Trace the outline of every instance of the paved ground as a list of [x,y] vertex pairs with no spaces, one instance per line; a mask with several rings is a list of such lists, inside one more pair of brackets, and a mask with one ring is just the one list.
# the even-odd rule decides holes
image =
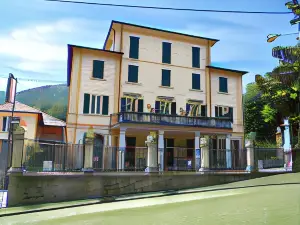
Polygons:
[[[166,225],[170,224],[175,225],[199,224],[214,225],[253,225],[268,224],[276,225],[289,224],[293,225],[300,224],[300,173],[296,174],[286,174],[233,183],[226,185],[214,186],[209,191],[202,189],[192,189],[203,192],[160,197],[152,197],[152,198],[93,205],[36,213],[5,217],[0,217],[0,224],[33,224],[49,225],[56,224],[81,224],[130,225],[141,224],[150,225]],[[232,189],[223,190],[227,187]],[[284,184],[279,186],[273,184]],[[8,211],[13,209],[3,209]],[[249,187],[247,188],[238,188],[240,187]]]

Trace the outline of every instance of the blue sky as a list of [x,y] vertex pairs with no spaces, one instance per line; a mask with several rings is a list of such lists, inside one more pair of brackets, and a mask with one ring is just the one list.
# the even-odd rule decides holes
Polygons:
[[[253,81],[256,74],[263,74],[273,69],[279,62],[271,56],[271,49],[278,45],[296,45],[296,36],[289,36],[283,37],[270,44],[266,43],[266,36],[270,33],[289,33],[297,31],[297,27],[289,25],[289,21],[293,18],[293,14],[285,15],[221,14],[217,13],[189,12],[102,7],[86,5],[46,2],[42,0],[0,0],[1,13],[0,28],[0,91],[5,90],[6,79],[1,78],[7,76],[10,72],[20,79],[18,86],[18,91],[44,85],[55,84],[59,81],[66,81],[67,44],[74,44],[102,48],[111,20],[117,20],[181,32],[218,39],[221,40],[212,48],[212,65],[249,71],[250,73],[243,77],[243,85]],[[267,11],[287,11],[284,4],[287,0],[250,0],[228,0],[224,1],[218,0],[143,0],[93,0],[93,2],[146,5],[154,6],[230,10]],[[32,81],[24,81],[24,79],[37,80],[49,80],[54,81],[44,83]]]

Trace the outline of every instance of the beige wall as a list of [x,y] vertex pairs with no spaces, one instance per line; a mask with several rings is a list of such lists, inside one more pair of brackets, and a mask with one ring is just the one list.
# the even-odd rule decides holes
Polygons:
[[[226,106],[233,107],[233,132],[243,132],[243,120],[242,97],[242,79],[241,75],[217,71],[211,71],[211,90],[212,112],[212,116],[215,116],[215,106]],[[219,93],[219,77],[224,77],[228,79],[228,93],[224,94],[225,93]]]
[[[88,115],[83,114],[84,93],[100,96],[109,96],[109,114],[111,114],[117,111],[117,106],[118,92],[115,85],[117,82],[119,73],[120,55],[112,54],[95,50],[83,49],[73,47],[73,65],[71,77],[71,82],[69,90],[69,106],[67,120],[67,130],[68,142],[78,142],[78,140],[82,138],[83,133],[91,126],[104,125],[103,129],[106,130],[110,120],[109,115]],[[92,77],[93,65],[93,60],[100,60],[104,61],[104,79],[96,79]],[[76,133],[78,129],[78,125],[82,127],[83,132]]]

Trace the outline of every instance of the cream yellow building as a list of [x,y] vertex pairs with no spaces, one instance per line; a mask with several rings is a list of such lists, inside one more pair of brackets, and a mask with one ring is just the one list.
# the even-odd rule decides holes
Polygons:
[[137,161],[139,149],[145,147],[145,141],[149,132],[157,132],[158,147],[164,157],[159,159],[162,168],[166,169],[174,164],[174,160],[179,158],[187,160],[191,159],[194,168],[196,151],[200,146],[199,141],[201,137],[207,137],[211,149],[242,149],[244,133],[243,124],[242,93],[242,76],[248,72],[211,66],[211,49],[218,40],[179,33],[127,23],[112,21],[103,49],[96,49],[72,45],[68,45],[68,69],[69,103],[67,118],[67,141],[74,143],[82,143],[86,132],[92,128],[96,138],[96,142],[101,145],[117,147],[118,154],[104,156],[103,161],[105,168],[105,160],[115,158],[121,168],[128,166],[134,167]]

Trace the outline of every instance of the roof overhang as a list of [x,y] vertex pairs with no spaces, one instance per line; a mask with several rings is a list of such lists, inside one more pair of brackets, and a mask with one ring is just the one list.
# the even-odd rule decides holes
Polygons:
[[224,71],[232,73],[236,73],[242,75],[242,76],[248,73],[248,71],[244,71],[232,69],[225,68],[213,66],[205,66],[208,68],[221,71]]
[[110,36],[112,30],[115,24],[125,25],[128,26],[135,27],[143,29],[151,30],[171,34],[187,37],[198,39],[207,40],[209,43],[210,47],[211,47],[219,41],[218,39],[209,38],[200,36],[191,35],[183,33],[176,32],[167,30],[150,27],[134,24],[117,21],[113,20],[111,23],[106,39],[104,43],[103,49],[105,49],[106,46]]

